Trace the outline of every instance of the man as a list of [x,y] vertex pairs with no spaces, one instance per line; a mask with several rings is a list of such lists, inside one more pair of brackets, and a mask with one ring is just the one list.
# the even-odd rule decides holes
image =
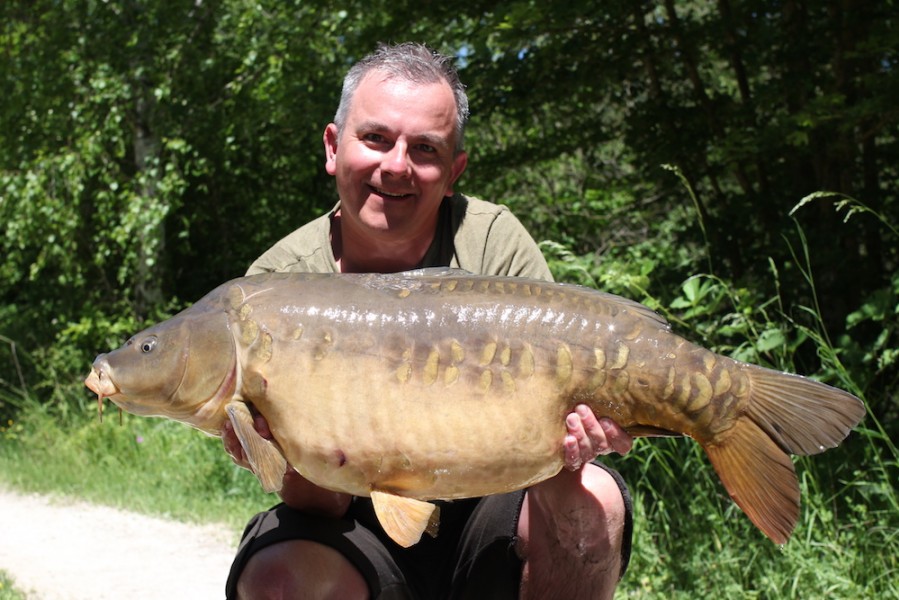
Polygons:
[[[562,442],[568,470],[525,491],[442,504],[440,533],[405,550],[392,542],[376,522],[370,501],[320,489],[291,470],[285,476],[281,505],[254,518],[248,526],[228,581],[228,598],[516,598],[611,598],[630,551],[630,502],[619,476],[591,462],[597,454],[629,451],[632,439],[606,418],[600,421],[583,405],[566,418],[568,434]],[[536,245],[506,208],[454,194],[453,187],[468,163],[461,143],[469,109],[464,89],[450,60],[414,43],[380,48],[353,67],[347,75],[335,121],[324,129],[326,169],[336,179],[339,203],[331,212],[300,228],[262,255],[248,271],[393,272],[428,266],[453,266],[488,275],[513,275],[549,279],[551,275]],[[249,467],[232,431],[225,431],[225,446],[239,465]],[[256,424],[262,435],[271,435],[261,417]]]

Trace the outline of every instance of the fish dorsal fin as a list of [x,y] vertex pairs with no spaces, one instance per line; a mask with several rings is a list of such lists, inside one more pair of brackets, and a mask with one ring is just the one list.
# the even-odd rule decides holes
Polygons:
[[286,460],[276,445],[270,440],[263,438],[255,429],[251,412],[245,402],[231,401],[226,407],[226,411],[253,470],[264,490],[269,493],[280,491],[287,466]]
[[429,502],[394,495],[386,492],[372,491],[371,496],[377,518],[389,537],[402,547],[409,547],[417,543],[425,532],[436,538],[439,521],[439,507]]
[[610,293],[590,289],[589,293],[593,294],[597,297],[601,297],[608,306],[613,306],[620,310],[625,311],[644,319],[646,323],[670,333],[671,327],[669,322],[661,315],[649,307],[637,301]]

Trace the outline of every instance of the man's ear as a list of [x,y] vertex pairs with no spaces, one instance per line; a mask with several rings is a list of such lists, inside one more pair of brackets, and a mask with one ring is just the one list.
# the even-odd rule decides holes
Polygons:
[[337,126],[331,122],[326,128],[323,135],[323,139],[326,161],[325,168],[329,175],[335,175],[336,171],[336,158],[339,134]]
[[452,196],[454,193],[453,187],[455,183],[464,171],[467,165],[468,157],[466,151],[460,151],[455,155],[451,169],[451,176],[445,194],[447,196]]

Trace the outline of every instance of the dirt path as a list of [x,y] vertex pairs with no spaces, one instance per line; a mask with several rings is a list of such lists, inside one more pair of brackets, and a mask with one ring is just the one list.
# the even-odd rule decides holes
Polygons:
[[224,584],[234,551],[233,534],[224,527],[190,525],[75,501],[52,500],[41,496],[19,494],[0,488],[0,570],[6,571],[15,581],[15,586],[25,592],[31,600],[93,600],[127,598],[133,600],[224,599]]

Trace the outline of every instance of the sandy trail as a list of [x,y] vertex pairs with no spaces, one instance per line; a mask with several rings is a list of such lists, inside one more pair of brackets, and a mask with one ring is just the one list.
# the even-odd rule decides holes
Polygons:
[[30,600],[72,600],[129,599],[133,600],[224,599],[224,584],[235,549],[233,533],[223,526],[185,524],[71,500],[58,500],[36,495],[25,495],[0,488],[0,568],[15,580],[15,586],[25,592]]

